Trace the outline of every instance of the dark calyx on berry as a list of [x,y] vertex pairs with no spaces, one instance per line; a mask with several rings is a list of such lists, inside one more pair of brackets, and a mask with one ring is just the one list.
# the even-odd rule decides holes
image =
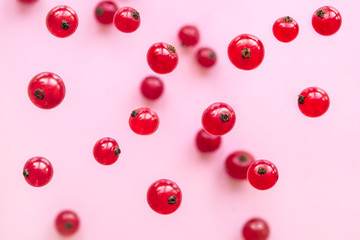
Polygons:
[[216,54],[214,52],[210,52],[209,58],[210,56],[211,59],[215,59],[216,58]]
[[140,15],[139,12],[135,11],[132,11],[132,15],[135,19],[139,19]]
[[23,172],[23,176],[27,178],[28,178],[30,174],[28,169],[25,169]]
[[258,174],[262,175],[266,173],[267,171],[266,172],[266,167],[259,167],[258,170]]
[[325,14],[325,11],[321,9],[319,10],[318,10],[316,14],[318,18],[319,16],[322,20]]
[[245,48],[241,50],[241,54],[244,59],[252,57],[251,56],[251,50],[249,48]]
[[222,122],[226,122],[230,120],[229,115],[228,113],[221,113],[220,118]]
[[99,7],[101,8],[97,8],[96,10],[96,14],[97,16],[101,16],[104,12],[103,8]]
[[44,94],[43,90],[39,89],[36,89],[34,92],[34,94],[36,98],[37,99],[42,100],[44,98]]
[[119,147],[115,147],[115,155],[118,156],[121,152],[120,148]]
[[168,202],[170,205],[174,205],[177,201],[177,199],[173,194],[172,196],[168,198]]
[[175,47],[171,46],[173,45],[168,45],[169,50],[174,53],[176,52]]
[[66,222],[65,224],[65,228],[70,230],[71,229],[73,228],[73,224],[69,222]]
[[136,117],[137,116],[139,112],[137,110],[134,110],[133,112],[132,110],[131,117]]
[[305,96],[301,95],[299,95],[298,98],[298,103],[300,104],[304,104],[305,98]]
[[242,155],[238,156],[239,161],[242,162],[247,162],[248,159],[247,158],[245,155]]
[[62,20],[61,27],[62,29],[66,30],[70,28],[70,26],[69,22],[65,21],[67,20]]
[[285,16],[287,17],[284,17],[285,22],[287,22],[288,23],[293,21],[293,19],[289,16]]

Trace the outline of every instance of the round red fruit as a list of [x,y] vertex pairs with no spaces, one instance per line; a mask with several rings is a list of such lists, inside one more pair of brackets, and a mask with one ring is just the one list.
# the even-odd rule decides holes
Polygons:
[[271,188],[275,185],[278,180],[279,176],[278,171],[275,165],[271,162],[267,160],[255,160],[257,161],[252,162],[248,169],[248,171],[247,175],[249,183],[255,188],[259,190],[266,190]]
[[194,46],[199,42],[199,38],[200,36],[198,28],[192,25],[184,25],[179,31],[178,36],[183,46],[190,47],[190,46]]
[[178,55],[174,47],[173,46],[166,43],[160,42],[153,44],[149,49],[147,53],[147,61],[149,66],[155,73],[162,74],[166,74],[172,72],[176,67],[178,63]]
[[132,111],[132,112],[129,119],[129,125],[133,132],[140,135],[148,135],[152,134],[158,129],[159,123],[159,118],[156,112],[155,112],[149,108],[145,107],[141,107]]
[[216,62],[216,53],[210,48],[200,48],[197,52],[197,60],[200,65],[206,68],[209,68],[213,66]]
[[78,230],[80,223],[79,217],[78,216],[74,211],[68,210],[64,210],[58,214],[55,220],[55,226],[59,234],[63,236],[70,236],[75,234]]
[[249,153],[245,151],[237,151],[232,153],[226,158],[225,165],[227,173],[233,178],[241,180],[247,179],[247,172],[250,165],[254,160],[254,157]]
[[122,32],[127,33],[131,33],[135,31],[139,28],[140,24],[141,21],[139,12],[134,9],[130,7],[124,7],[119,9],[118,9],[114,16],[114,24],[117,29]]
[[28,184],[34,187],[41,187],[49,183],[51,180],[53,176],[53,168],[50,162],[50,161],[43,157],[33,157],[26,162],[23,169],[23,175],[25,179]]
[[312,117],[318,117],[324,114],[328,109],[330,104],[330,100],[328,95],[323,89],[316,87],[311,87],[304,89],[298,96],[298,106],[300,110],[305,116]]
[[218,136],[223,135],[227,133],[234,127],[236,120],[236,116],[234,110],[228,104],[220,102],[217,102],[212,104],[203,112],[202,119],[202,125],[205,131],[210,134],[216,136]]
[[326,36],[332,35],[336,33],[340,28],[342,23],[342,18],[338,10],[333,7],[329,6],[325,6],[320,8],[315,11],[312,17],[312,25],[315,31],[320,34]]
[[115,14],[118,9],[117,5],[112,1],[103,1],[99,3],[98,4],[95,9],[95,16],[99,23],[104,24],[109,24],[113,23],[113,19]]
[[79,23],[78,17],[75,11],[71,8],[67,6],[61,5],[50,10],[46,18],[46,24],[48,29],[50,33],[57,37],[62,38],[68,37],[73,34],[76,30],[78,26],[78,21]]
[[140,89],[144,97],[151,100],[155,100],[159,98],[162,94],[164,89],[164,85],[161,79],[157,77],[153,76],[148,76],[142,81]]
[[199,151],[205,153],[213,152],[217,150],[220,147],[221,143],[221,136],[214,136],[209,134],[204,130],[202,129],[197,133],[196,138],[196,145]]
[[273,25],[273,33],[277,40],[281,41],[286,43],[294,40],[297,36],[299,32],[299,27],[298,23],[291,17],[288,16],[277,19]]
[[244,240],[267,240],[270,234],[270,229],[266,221],[260,218],[252,218],[245,223],[242,230],[242,234],[244,238]]
[[121,152],[121,151],[117,142],[115,139],[109,137],[105,137],[97,141],[93,149],[93,154],[96,161],[103,165],[111,165],[115,163],[118,159]]

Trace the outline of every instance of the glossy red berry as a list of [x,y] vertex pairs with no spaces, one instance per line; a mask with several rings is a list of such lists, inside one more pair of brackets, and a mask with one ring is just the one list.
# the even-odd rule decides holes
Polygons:
[[279,177],[278,171],[275,165],[271,162],[267,160],[257,160],[253,162],[252,162],[248,169],[248,171],[247,175],[249,183],[255,188],[259,190],[266,190],[272,188],[276,183]]
[[217,136],[223,135],[227,133],[234,127],[236,120],[236,116],[234,110],[228,104],[220,102],[217,102],[212,104],[203,112],[202,119],[202,125],[205,131],[212,135]]
[[38,0],[18,0],[19,2],[26,3],[33,3],[37,1]]
[[74,211],[68,210],[64,210],[58,214],[55,220],[55,226],[59,234],[63,235],[64,236],[70,236],[76,233],[78,230],[80,223],[80,221],[78,216]]
[[159,98],[162,94],[164,89],[164,85],[161,79],[157,77],[153,76],[148,76],[142,81],[140,89],[144,97],[151,100],[155,100]]
[[273,25],[273,33],[277,40],[287,43],[295,39],[297,36],[299,32],[299,27],[298,23],[291,17],[288,16],[277,19]]
[[324,114],[328,109],[330,104],[330,100],[328,95],[323,89],[316,87],[311,87],[304,89],[298,96],[298,106],[300,110],[305,116],[312,117],[318,117]]
[[155,73],[162,74],[166,74],[172,72],[176,67],[178,63],[178,56],[176,51],[174,47],[166,43],[160,42],[153,44],[149,49],[147,53],[147,61],[149,66]]
[[93,149],[93,153],[95,160],[101,164],[106,165],[110,165],[115,163],[118,159],[121,152],[121,151],[117,142],[115,139],[109,137],[105,137],[97,141]]
[[147,201],[152,210],[160,214],[164,214],[165,215],[170,214],[176,211],[180,207],[182,199],[182,193],[180,189],[176,183],[170,180],[165,179],[161,179],[153,183],[149,188],[147,192]]
[[134,9],[130,7],[125,7],[118,9],[114,16],[114,24],[117,29],[122,32],[126,33],[130,33],[135,31],[139,28],[141,20],[140,21],[140,16],[139,12]]
[[195,46],[199,41],[200,36],[198,28],[192,25],[184,25],[179,31],[178,36],[183,46],[188,46],[186,47]]
[[155,112],[149,108],[145,107],[141,107],[132,111],[132,112],[129,119],[129,125],[133,132],[140,135],[148,135],[152,134],[158,129],[159,123],[159,118],[156,112]]
[[312,17],[312,25],[315,31],[320,34],[326,36],[332,35],[336,33],[340,28],[342,23],[342,19],[340,14],[338,10],[333,7],[329,6],[325,6],[320,8],[315,11]]
[[73,34],[76,30],[78,26],[78,21],[79,23],[78,17],[76,13],[73,9],[69,7],[64,5],[60,5],[60,6],[55,7],[48,12],[46,19],[46,24],[48,29],[50,33],[57,37],[62,38],[68,37]]
[[199,151],[205,153],[212,152],[216,150],[220,147],[221,143],[221,136],[214,136],[209,134],[204,130],[202,129],[197,133],[196,138],[196,145]]
[[61,78],[57,75],[53,73],[49,72],[42,72],[33,77],[30,82],[28,86],[28,95],[32,103],[36,106],[43,109],[51,109],[59,105],[63,100],[65,96],[66,91],[64,83]]
[[102,1],[96,6],[95,11],[95,16],[99,23],[104,24],[109,24],[113,23],[113,19],[115,14],[118,9],[117,5],[112,1]]
[[245,151],[237,151],[232,153],[226,158],[225,165],[227,173],[233,178],[241,180],[246,179],[247,179],[247,172],[250,165],[254,160],[254,157],[249,153]]
[[242,230],[242,234],[244,238],[244,240],[267,240],[270,234],[270,229],[266,221],[260,218],[252,218],[245,223]]
[[233,39],[230,43],[228,47],[228,56],[233,65],[240,69],[245,70],[251,70],[256,68],[260,65],[263,60],[265,52],[264,47],[261,41],[256,37],[252,35],[248,34],[241,34]]
[[49,183],[51,180],[53,176],[53,168],[50,162],[50,161],[43,157],[33,157],[26,162],[23,169],[23,175],[25,179],[28,184],[34,187],[41,187]]
[[210,48],[200,48],[197,52],[197,60],[200,65],[206,68],[212,67],[216,62],[216,53]]

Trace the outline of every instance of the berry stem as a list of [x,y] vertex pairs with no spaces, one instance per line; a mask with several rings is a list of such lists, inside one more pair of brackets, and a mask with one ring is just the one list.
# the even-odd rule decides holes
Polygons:
[[229,115],[228,113],[221,113],[220,118],[222,122],[226,122],[230,120]]
[[302,95],[298,95],[298,103],[300,104],[304,104],[305,98],[306,97]]
[[139,12],[135,11],[132,11],[132,15],[135,19],[139,19],[140,15]]
[[34,92],[35,97],[40,100],[42,100],[44,98],[44,94],[43,90],[39,89],[36,89]]
[[23,172],[23,176],[26,178],[28,178],[30,174],[28,169],[25,169]]
[[261,166],[260,168],[259,166],[257,173],[258,171],[258,174],[262,175],[266,173],[267,171],[266,172],[266,167]]
[[174,205],[177,201],[177,199],[173,194],[172,196],[168,198],[168,202],[170,205]]
[[316,15],[318,16],[316,17],[320,17],[322,20],[325,14],[325,11],[323,9],[319,9],[321,10],[318,10]]
[[131,117],[136,117],[137,116],[139,112],[137,110],[134,110],[133,112],[132,110]]
[[244,59],[252,57],[251,56],[251,50],[248,48],[244,48],[241,50],[241,54]]
[[118,156],[121,152],[120,148],[116,146],[115,149],[115,155]]
[[284,17],[285,22],[289,23],[293,21],[293,19],[289,16],[285,16],[287,17]]
[[66,30],[70,28],[70,26],[69,22],[65,21],[67,20],[62,20],[61,27],[62,29]]

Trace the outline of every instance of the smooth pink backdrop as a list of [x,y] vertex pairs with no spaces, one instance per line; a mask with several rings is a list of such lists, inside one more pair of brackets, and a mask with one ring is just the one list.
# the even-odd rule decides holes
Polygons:
[[[64,209],[74,209],[81,218],[80,232],[72,240],[136,240],[140,239],[173,240],[197,239],[218,240],[239,240],[242,223],[254,216],[264,217],[272,227],[270,240],[339,239],[349,240],[359,239],[358,228],[360,194],[359,189],[360,83],[359,60],[360,56],[359,1],[287,0],[238,1],[179,0],[139,0],[117,1],[119,6],[132,6],[140,12],[142,21],[139,29],[133,34],[120,33],[113,26],[105,27],[97,23],[94,16],[94,8],[99,0],[40,0],[32,5],[21,4],[14,0],[1,0],[0,5],[1,36],[0,41],[0,107],[1,113],[0,136],[0,240],[62,240],[55,231],[54,220],[58,212]],[[279,181],[272,190],[258,191],[245,182],[237,182],[230,179],[224,171],[224,160],[233,150],[248,150],[258,159],[269,159],[277,165],[280,175]],[[224,136],[221,148],[214,154],[201,155],[194,146],[195,135],[201,126],[201,114],[206,107],[215,101],[225,101],[233,107],[237,115],[237,123],[232,131]],[[164,95],[156,102],[148,102],[140,95],[139,86],[142,79],[152,73],[146,62],[146,52],[150,45],[159,41],[171,43],[177,48],[180,59],[178,67],[173,73],[161,77],[166,85]],[[27,97],[27,85],[32,77],[41,71],[51,71],[58,74],[65,82],[67,93],[62,104],[56,108],[48,111],[36,108]],[[242,33],[251,33],[260,38],[265,46],[265,59],[258,69],[246,72],[235,68],[227,58],[227,47],[232,38]],[[183,204],[174,215],[162,216],[152,211],[146,203],[146,192],[151,183],[159,178],[170,178],[182,188]],[[61,4],[69,5],[77,11],[80,21],[77,33],[66,39],[55,38],[46,30],[45,17],[50,8]],[[308,86],[319,86],[328,92],[331,102],[328,112],[320,118],[310,119],[301,114],[297,106],[297,95]],[[30,158],[38,155],[48,158],[54,166],[54,178],[46,187],[34,188],[26,183],[22,175],[23,164]],[[311,16],[315,10],[324,5],[332,5],[342,13],[343,25],[337,34],[326,38],[316,34],[311,25]],[[140,106],[150,106],[160,115],[160,127],[153,136],[138,136],[129,129],[128,118],[131,110]],[[106,135],[119,141],[122,153],[117,163],[111,166],[101,166],[92,157],[92,149],[95,142]],[[278,42],[272,34],[272,24],[277,18],[288,14],[297,20],[300,26],[300,33],[296,40],[287,44]],[[196,24],[202,33],[200,43],[194,49],[181,49],[176,33],[183,24]],[[204,70],[198,66],[193,55],[199,46],[210,46],[216,50],[218,61],[214,69]]]

